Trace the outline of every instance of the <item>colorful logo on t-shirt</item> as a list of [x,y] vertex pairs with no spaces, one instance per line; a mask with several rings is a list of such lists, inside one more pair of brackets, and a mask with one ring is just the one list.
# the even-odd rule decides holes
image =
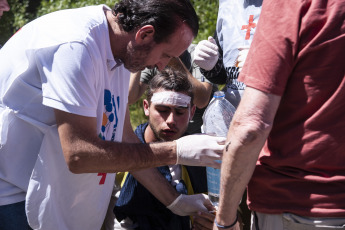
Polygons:
[[[120,106],[120,100],[119,96],[115,97],[109,90],[105,89],[104,94],[104,110],[103,114],[101,132],[99,135],[100,139],[114,141],[115,139],[118,122],[118,113]],[[107,173],[98,173],[97,177],[98,176],[101,176],[99,183],[99,185],[103,185],[104,184],[106,179]]]
[[118,112],[120,108],[120,99],[118,95],[115,99],[115,97],[109,90],[105,89],[104,96],[104,110],[103,114],[101,132],[99,136],[104,140],[108,140],[113,141],[115,140],[117,125],[118,127]]

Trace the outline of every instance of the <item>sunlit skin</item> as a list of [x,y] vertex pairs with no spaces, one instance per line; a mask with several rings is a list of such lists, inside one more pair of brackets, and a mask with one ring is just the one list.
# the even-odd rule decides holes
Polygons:
[[[170,141],[175,140],[181,137],[185,132],[188,126],[189,121],[193,117],[195,110],[195,106],[182,107],[178,106],[162,104],[151,104],[145,99],[143,102],[145,115],[149,117],[149,125],[145,131],[145,138],[146,142],[166,141]],[[155,92],[160,92],[165,90],[158,90]]]
[[10,7],[7,1],[8,0],[0,0],[0,19],[1,17],[2,16],[4,11],[9,11],[10,9]]
[[132,72],[141,71],[147,67],[152,68],[157,67],[160,71],[166,66],[172,57],[179,57],[188,47],[192,43],[194,36],[191,29],[186,24],[181,22],[176,31],[164,42],[158,44],[154,42],[154,36],[155,30],[152,25],[146,25],[131,32],[125,32],[117,22],[116,17],[108,10],[106,14],[109,26],[109,33],[112,52],[115,58],[119,58],[123,62],[125,67]]
[[194,37],[193,38],[192,32],[188,26],[184,24],[176,30],[172,35],[167,42],[163,42],[158,44],[151,40],[147,45],[139,46],[134,43],[129,43],[125,59],[123,60],[125,67],[133,72],[140,71],[146,68],[152,68],[156,67],[160,70],[164,69],[170,60],[174,57],[179,57],[188,47],[191,43]]
[[160,70],[164,69],[172,57],[179,57],[188,47],[191,43],[193,41],[194,37],[190,28],[186,24],[182,24],[174,34],[170,37],[169,42],[165,43],[155,44],[153,48],[147,57],[146,66],[151,68],[156,67]]

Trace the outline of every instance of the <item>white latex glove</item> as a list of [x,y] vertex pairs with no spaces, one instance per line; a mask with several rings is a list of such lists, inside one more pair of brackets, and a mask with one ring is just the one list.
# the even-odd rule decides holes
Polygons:
[[210,36],[209,38],[208,36],[208,40],[203,40],[199,42],[194,51],[194,63],[196,64],[203,69],[207,70],[211,70],[214,67],[218,60],[218,47],[214,38]]
[[226,138],[224,137],[220,137],[212,136],[204,134],[193,134],[195,135],[190,135],[182,137],[174,141],[176,142],[177,160],[176,164],[188,165],[193,166],[209,166],[215,168],[220,168],[220,163],[214,160],[221,160],[225,142]]
[[241,47],[243,48],[238,48],[239,52],[237,60],[237,62],[236,66],[239,67],[239,73],[242,70],[244,63],[247,57],[249,51],[249,47]]
[[203,194],[189,195],[186,195],[182,194],[176,198],[167,208],[171,210],[174,214],[181,216],[187,216],[195,214],[199,211],[204,212],[208,212],[208,208],[212,208],[212,204],[209,199],[207,195]]

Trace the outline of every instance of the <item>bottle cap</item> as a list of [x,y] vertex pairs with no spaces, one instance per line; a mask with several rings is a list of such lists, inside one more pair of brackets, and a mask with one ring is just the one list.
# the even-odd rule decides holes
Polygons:
[[213,97],[216,98],[220,98],[225,97],[225,93],[222,91],[218,91],[214,92],[214,93]]

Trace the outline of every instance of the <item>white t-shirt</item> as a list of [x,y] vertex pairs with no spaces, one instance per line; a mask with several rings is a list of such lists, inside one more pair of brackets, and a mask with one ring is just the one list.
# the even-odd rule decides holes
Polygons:
[[[0,139],[2,146],[0,150],[0,205],[11,204],[25,199],[25,194],[28,189],[26,206],[29,224],[35,229],[100,229],[107,209],[116,174],[93,173],[85,174],[72,174],[68,169],[61,150],[53,109],[57,109],[84,116],[97,117],[97,130],[101,139],[121,142],[128,96],[129,74],[120,61],[114,59],[110,46],[108,26],[104,12],[108,7],[101,5],[52,13],[37,19],[25,26],[7,42],[0,52],[0,72],[0,92],[1,98],[0,121],[7,121],[1,126]],[[28,185],[31,174],[30,185]]]
[[219,7],[216,30],[219,43],[223,51],[223,61],[224,67],[227,73],[227,82],[224,90],[226,93],[226,97],[236,108],[240,100],[243,92],[245,88],[245,84],[237,80],[239,74],[238,67],[235,66],[239,52],[239,48],[246,47],[250,47],[256,29],[260,14],[263,0],[219,0]]

